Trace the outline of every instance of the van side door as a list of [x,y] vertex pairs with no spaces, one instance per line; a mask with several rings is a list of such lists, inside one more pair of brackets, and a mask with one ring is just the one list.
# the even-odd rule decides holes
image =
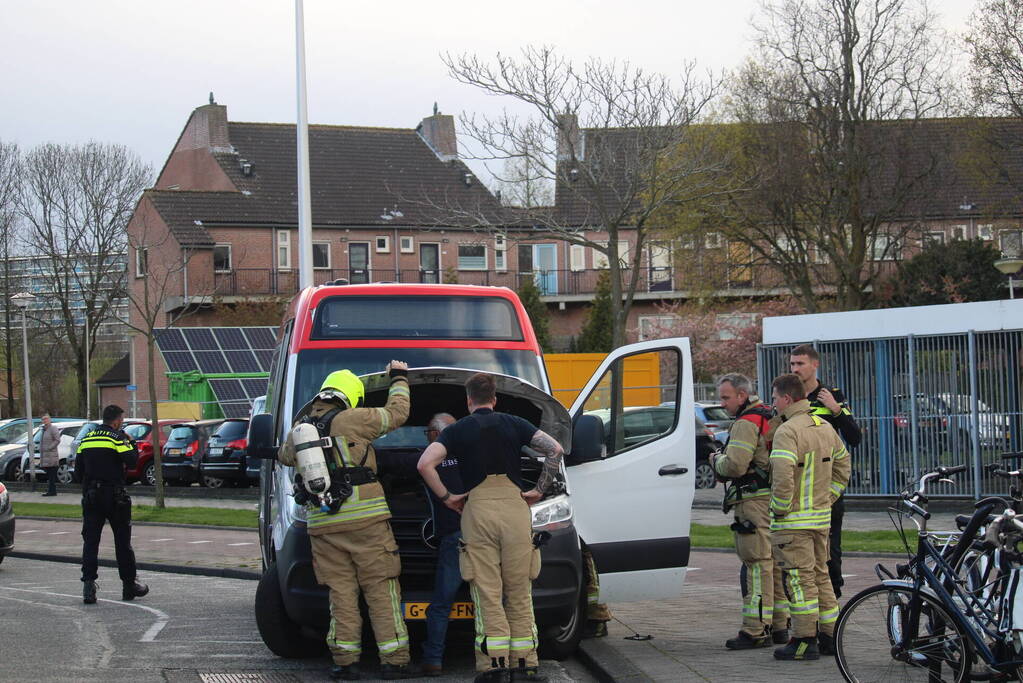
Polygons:
[[611,602],[678,597],[681,593],[690,551],[690,515],[695,489],[695,429],[690,347],[686,337],[641,342],[616,349],[603,361],[575,401],[570,412],[578,432],[582,417],[595,427],[597,417],[603,424],[603,444],[583,462],[580,448],[565,459],[577,531],[592,552],[600,578],[602,599]]

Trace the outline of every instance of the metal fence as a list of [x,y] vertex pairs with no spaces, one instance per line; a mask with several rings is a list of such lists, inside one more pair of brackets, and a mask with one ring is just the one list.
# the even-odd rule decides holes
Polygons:
[[[853,470],[849,493],[853,495],[896,495],[923,470],[941,465],[970,464],[969,471],[958,477],[958,486],[935,489],[936,494],[981,496],[1006,491],[1005,481],[992,477],[984,468],[988,463],[1001,462],[1001,453],[1020,450],[1023,421],[1020,402],[1020,360],[1023,330],[820,342],[813,343],[821,356],[821,381],[842,388],[864,436],[861,444],[853,450]],[[761,395],[769,396],[771,379],[788,370],[789,353],[796,344],[758,345],[758,373]]]

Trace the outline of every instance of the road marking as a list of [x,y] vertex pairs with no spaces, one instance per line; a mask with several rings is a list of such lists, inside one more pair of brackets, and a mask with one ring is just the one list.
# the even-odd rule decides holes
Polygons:
[[38,529],[34,529],[32,530],[22,530],[17,533],[20,535],[34,533],[36,533],[40,531]]
[[229,546],[241,546],[252,545],[255,543],[251,542],[239,542],[241,543],[236,543],[226,544]]
[[210,543],[213,541],[207,540],[197,540],[199,541],[195,541],[187,542],[190,544],[201,544]]
[[161,538],[159,539],[151,539],[151,542],[163,542],[175,540],[172,538]]
[[60,531],[58,532],[48,532],[48,535],[62,535],[70,533],[71,532],[64,531]]
[[700,571],[703,569],[696,567],[689,567],[688,566],[687,571]]
[[[114,600],[103,598],[98,598],[98,601],[124,607],[130,607],[143,610],[151,613],[158,618],[143,635],[138,642],[153,642],[162,629],[170,622],[170,616],[159,610],[148,606],[135,603]],[[76,598],[80,599],[80,595],[63,594],[52,592],[0,586],[0,590],[7,590],[32,593],[36,593],[55,597],[70,598]]]

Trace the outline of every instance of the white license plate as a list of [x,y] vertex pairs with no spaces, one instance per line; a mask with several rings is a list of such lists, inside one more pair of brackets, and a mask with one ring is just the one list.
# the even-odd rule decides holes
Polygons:
[[180,455],[182,451],[181,449],[177,448],[171,448],[167,449],[167,454],[170,455]]
[[218,456],[222,454],[223,452],[223,448],[221,447],[211,447],[209,451],[210,455],[213,456]]

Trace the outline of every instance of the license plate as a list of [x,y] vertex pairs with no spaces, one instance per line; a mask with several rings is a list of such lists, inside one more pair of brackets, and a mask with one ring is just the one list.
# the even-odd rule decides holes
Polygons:
[[209,450],[210,455],[217,456],[221,455],[223,452],[223,448],[221,447],[211,447]]
[[177,448],[170,448],[165,452],[169,455],[180,455],[182,451],[181,449]]
[[[430,603],[426,602],[406,602],[404,605],[404,618],[407,620],[425,620],[427,609]],[[457,602],[452,604],[452,608],[449,617],[451,619],[474,619],[473,602]]]

